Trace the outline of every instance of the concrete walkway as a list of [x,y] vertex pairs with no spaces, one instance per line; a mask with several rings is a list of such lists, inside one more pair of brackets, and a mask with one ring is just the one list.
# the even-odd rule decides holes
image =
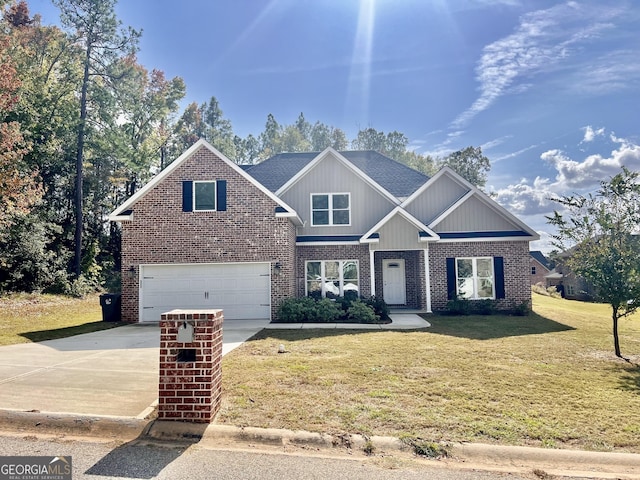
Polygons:
[[426,328],[431,326],[431,324],[418,315],[413,313],[393,313],[389,315],[392,321],[390,324],[368,324],[346,323],[270,323],[264,328],[271,329],[351,329],[374,330],[401,330]]

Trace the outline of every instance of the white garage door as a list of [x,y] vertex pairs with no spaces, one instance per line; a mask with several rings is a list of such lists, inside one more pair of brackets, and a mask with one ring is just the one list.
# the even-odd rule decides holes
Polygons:
[[227,263],[221,264],[144,265],[140,267],[140,322],[160,321],[160,315],[174,309],[224,309],[224,321],[238,319],[270,319],[270,263]]

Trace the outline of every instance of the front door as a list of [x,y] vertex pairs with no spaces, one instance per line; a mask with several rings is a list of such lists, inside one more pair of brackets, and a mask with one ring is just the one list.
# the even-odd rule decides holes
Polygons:
[[405,259],[388,259],[383,261],[383,295],[385,303],[392,305],[406,305],[406,299],[405,266]]

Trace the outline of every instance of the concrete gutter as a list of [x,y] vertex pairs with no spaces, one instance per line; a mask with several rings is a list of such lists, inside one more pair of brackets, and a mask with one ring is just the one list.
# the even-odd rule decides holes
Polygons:
[[[138,440],[169,442],[178,444],[191,443],[205,448],[220,449],[271,449],[291,451],[297,449],[307,453],[311,451],[321,455],[333,455],[348,454],[352,457],[365,458],[367,449],[375,455],[408,455],[418,459],[409,445],[397,438],[380,436],[367,437],[360,435],[332,435],[310,432],[210,424],[201,424],[123,417],[89,416],[59,413],[28,412],[0,410],[0,431],[7,435],[23,434],[61,437],[66,438],[90,438],[102,441],[115,441],[122,443]],[[468,443],[439,444],[447,455],[437,459],[443,466],[515,473],[534,473],[570,477],[613,479],[640,479],[640,454],[564,450]]]

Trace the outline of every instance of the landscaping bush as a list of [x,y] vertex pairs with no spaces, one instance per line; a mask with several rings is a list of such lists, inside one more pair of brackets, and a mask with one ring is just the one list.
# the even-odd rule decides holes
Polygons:
[[360,323],[375,323],[379,321],[380,317],[376,315],[373,308],[358,299],[357,301],[354,301],[348,309],[348,318],[352,320],[356,321]]
[[328,323],[336,321],[343,316],[343,311],[335,302],[327,298],[316,301],[314,307],[312,310],[307,321],[321,323]]
[[471,311],[470,301],[464,298],[456,296],[454,299],[448,301],[446,307],[446,313],[453,315],[469,315]]
[[344,320],[362,323],[375,323],[379,321],[388,319],[389,308],[382,299],[373,297],[363,300],[359,299],[355,292],[348,292],[347,297],[340,297],[334,300],[326,298],[318,298],[311,296],[300,298],[290,298],[283,301],[278,308],[277,317],[279,322],[288,323],[326,323]]
[[342,309],[334,302],[328,299],[324,299],[316,300],[310,297],[305,297],[301,298],[291,298],[284,300],[278,309],[278,318],[280,322],[287,323],[302,323],[307,322],[326,323],[335,321],[342,316]]
[[482,300],[475,300],[470,303],[471,313],[475,314],[484,315],[490,315],[496,311],[495,304],[494,300],[488,299],[484,299]]
[[528,302],[522,302],[522,303],[515,305],[512,309],[512,314],[516,316],[527,316],[531,313],[531,308]]
[[363,299],[364,303],[371,307],[376,315],[383,320],[387,320],[389,317],[390,309],[386,302],[381,297],[375,296],[370,296],[370,297]]

